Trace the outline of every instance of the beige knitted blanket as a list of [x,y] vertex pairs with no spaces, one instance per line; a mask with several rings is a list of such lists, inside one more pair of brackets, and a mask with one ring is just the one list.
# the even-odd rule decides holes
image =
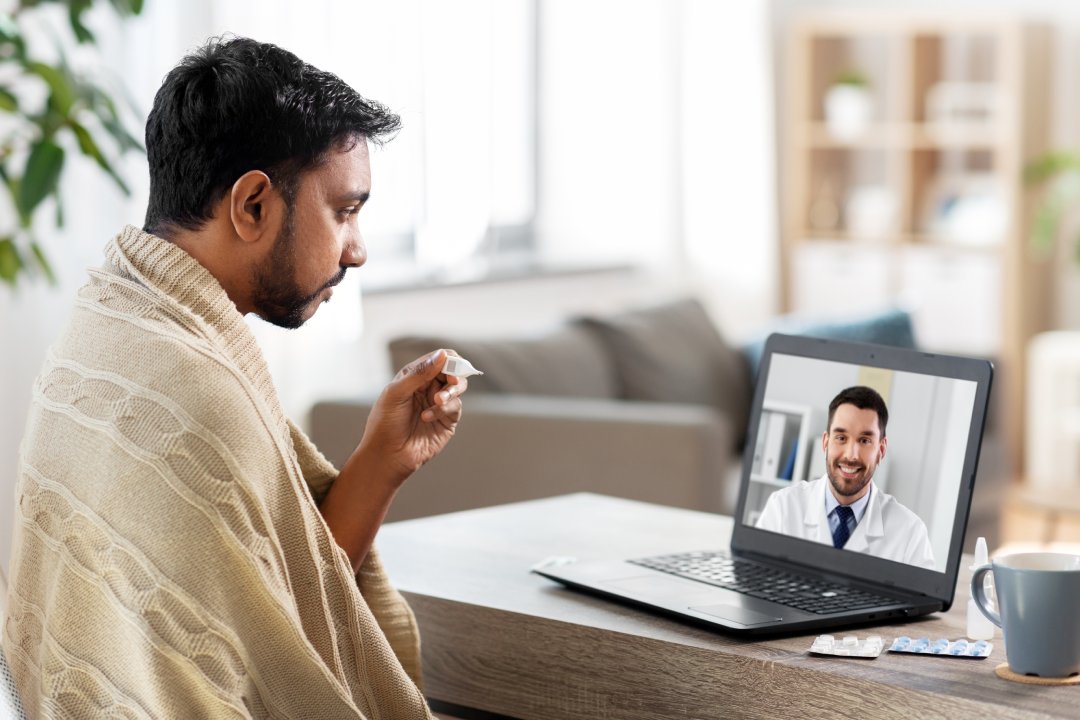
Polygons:
[[283,413],[261,354],[245,322],[216,280],[180,248],[129,226],[106,247],[107,264],[80,290],[71,322],[50,353],[33,391],[33,404],[21,456],[10,584],[2,642],[30,717],[216,718],[245,717],[314,718],[430,718],[419,686],[419,642],[414,618],[401,596],[391,586],[373,550],[355,578],[348,559],[334,542],[316,506],[337,472]]

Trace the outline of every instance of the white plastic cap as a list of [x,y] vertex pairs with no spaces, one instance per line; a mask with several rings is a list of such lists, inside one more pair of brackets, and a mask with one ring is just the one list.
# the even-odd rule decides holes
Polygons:
[[475,368],[469,361],[461,357],[457,356],[448,355],[442,371],[448,375],[452,375],[460,377],[468,377],[474,375],[482,375],[483,373]]
[[988,554],[987,545],[985,537],[980,536],[977,540],[974,555],[974,561],[970,569],[974,569],[986,564],[988,561]]

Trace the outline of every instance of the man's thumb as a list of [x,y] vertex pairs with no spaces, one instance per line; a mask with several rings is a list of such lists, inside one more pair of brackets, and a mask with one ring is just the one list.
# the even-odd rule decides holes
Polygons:
[[410,363],[399,371],[397,380],[410,392],[418,389],[432,380],[441,372],[446,360],[447,354],[444,349],[439,349]]

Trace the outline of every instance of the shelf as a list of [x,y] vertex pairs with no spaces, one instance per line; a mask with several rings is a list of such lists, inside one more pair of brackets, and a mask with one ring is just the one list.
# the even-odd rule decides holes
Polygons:
[[998,254],[1004,245],[1004,240],[984,244],[962,243],[948,240],[936,235],[920,233],[893,233],[882,239],[860,238],[844,232],[824,232],[806,229],[801,232],[800,242],[819,244],[851,245],[867,249],[884,249],[916,246],[960,253]]
[[781,488],[791,486],[794,481],[792,480],[788,480],[776,479],[752,475],[750,479],[753,482],[764,485]]
[[993,150],[1009,140],[1004,128],[994,125],[974,124],[966,125],[958,124],[918,124],[912,126],[911,147],[915,149],[944,150],[954,149],[967,150]]
[[[1051,262],[1028,251],[1028,229],[1033,221],[1035,196],[1023,186],[1022,168],[1048,148],[1054,29],[1014,13],[889,11],[849,8],[792,11],[785,51],[785,92],[780,93],[782,245],[779,255],[783,311],[828,318],[849,308],[853,297],[864,310],[903,306],[912,309],[915,336],[924,347],[939,346],[955,353],[991,357],[1008,369],[995,391],[1012,468],[1022,467],[1023,382],[1028,340],[1052,326],[1055,276]],[[864,93],[833,92],[838,80],[862,76]]]
[[992,150],[1003,142],[1004,130],[1000,126],[979,124],[950,124],[898,123],[869,125],[862,134],[853,138],[835,138],[823,123],[809,123],[800,129],[801,143],[808,149],[837,150],[849,149],[854,150],[952,150]]

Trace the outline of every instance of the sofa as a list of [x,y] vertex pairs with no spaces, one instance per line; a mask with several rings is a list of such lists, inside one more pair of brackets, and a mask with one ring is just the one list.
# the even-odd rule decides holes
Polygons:
[[[781,317],[752,339],[737,344],[726,339],[696,298],[679,298],[666,303],[603,317],[576,317],[539,336],[505,338],[422,336],[398,337],[388,344],[393,367],[398,367],[438,347],[453,348],[486,374],[470,378],[464,417],[453,440],[443,453],[417,472],[400,490],[386,519],[398,520],[579,491],[588,491],[681,507],[730,514],[735,510],[744,439],[757,366],[766,337],[771,331],[912,347],[915,342],[909,313],[896,310],[826,324],[796,317]],[[308,423],[313,440],[332,462],[341,465],[354,448],[371,407],[372,397],[321,401],[313,407]]]

